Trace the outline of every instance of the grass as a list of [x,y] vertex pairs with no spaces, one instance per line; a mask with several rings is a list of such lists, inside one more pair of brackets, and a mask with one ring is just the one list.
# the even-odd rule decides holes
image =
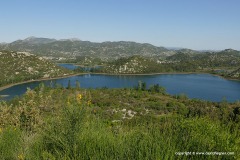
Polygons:
[[[185,97],[181,100],[179,97],[175,98],[164,94],[145,91],[140,91],[132,89],[98,89],[94,90],[72,89],[51,89],[42,86],[35,90],[29,90],[24,97],[14,101],[0,104],[0,117],[5,116],[5,119],[0,119],[0,159],[88,159],[198,159],[238,159],[240,150],[239,146],[240,138],[238,118],[231,119],[231,113],[237,109],[238,103],[230,104],[226,103],[222,104],[202,101],[190,100]],[[179,152],[234,152],[234,155],[175,155]],[[131,118],[121,118],[125,113],[124,109],[127,111],[132,110],[138,112]],[[23,121],[23,114],[24,112],[25,118]],[[235,117],[240,116],[235,113]],[[204,111],[200,110],[202,107]]]

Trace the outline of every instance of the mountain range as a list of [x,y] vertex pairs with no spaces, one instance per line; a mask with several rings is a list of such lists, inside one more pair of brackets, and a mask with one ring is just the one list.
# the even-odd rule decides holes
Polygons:
[[[123,69],[128,68],[125,72],[130,73],[131,68],[133,67],[135,72],[140,72],[137,69],[140,65],[131,64],[134,61],[139,61],[139,64],[146,67],[144,64],[149,64],[146,66],[154,66],[146,68],[153,68],[150,70],[156,70],[156,68],[166,71],[182,71],[211,70],[223,71],[225,75],[230,75],[236,77],[238,76],[240,63],[240,51],[230,49],[226,49],[222,51],[199,51],[188,49],[170,47],[172,48],[159,47],[146,43],[139,43],[127,41],[111,42],[105,42],[99,43],[87,41],[82,41],[79,39],[74,38],[70,39],[63,39],[59,40],[46,38],[30,37],[23,40],[18,40],[11,43],[0,43],[0,50],[5,50],[19,52],[28,52],[39,56],[43,56],[48,59],[63,60],[66,62],[75,62],[80,64],[93,65],[105,64],[109,62],[111,63],[106,71],[117,72],[123,72]],[[142,68],[140,71],[146,73],[148,70]],[[144,60],[140,57],[146,58],[148,58]],[[120,58],[128,58],[126,60]],[[163,64],[160,68],[159,64]]]
[[3,50],[21,51],[28,52],[39,55],[43,56],[54,57],[62,57],[73,58],[77,56],[89,56],[97,58],[101,58],[103,60],[113,59],[117,59],[121,57],[126,57],[136,55],[144,56],[149,57],[153,57],[164,58],[173,55],[177,52],[176,49],[169,49],[162,47],[157,47],[153,45],[146,43],[139,43],[127,41],[111,42],[106,42],[98,43],[87,41],[82,41],[76,38],[70,39],[64,39],[60,40],[45,38],[30,37],[23,40],[18,40],[11,43],[4,43],[0,44],[0,49]]
[[[99,58],[102,60],[115,60],[122,57],[129,57],[135,55],[137,55],[155,59],[165,59],[170,56],[180,53],[190,55],[194,55],[200,53],[217,53],[222,51],[199,51],[188,49],[169,47],[171,48],[159,47],[146,43],[139,43],[127,41],[111,42],[105,42],[99,43],[87,41],[82,41],[76,38],[68,39],[63,39],[59,40],[46,38],[29,37],[23,40],[17,40],[11,43],[0,43],[0,50],[20,51],[25,52],[29,52],[37,55],[49,57],[57,57],[55,58],[63,57],[69,59],[73,59],[79,56],[85,57],[85,56],[93,58]],[[239,52],[234,50],[229,49],[228,52]]]

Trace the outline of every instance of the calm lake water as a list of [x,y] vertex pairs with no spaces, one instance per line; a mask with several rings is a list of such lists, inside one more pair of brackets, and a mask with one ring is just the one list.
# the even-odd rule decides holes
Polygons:
[[64,64],[66,63],[62,63],[60,64],[56,64],[59,66],[66,68],[70,70],[74,70],[75,69],[79,67],[73,64],[66,64],[68,63]]
[[[71,82],[71,86],[74,86],[77,79],[80,83],[81,88],[99,88],[103,87],[114,88],[121,88],[132,87],[137,86],[138,81],[142,81],[147,83],[147,87],[154,84],[158,84],[166,88],[167,93],[174,95],[184,93],[190,98],[195,98],[212,101],[218,102],[226,98],[226,100],[230,102],[234,102],[240,99],[240,81],[236,81],[228,80],[215,76],[207,74],[171,74],[155,75],[133,76],[117,75],[119,76],[111,75],[102,75],[89,74],[85,75],[81,75],[55,80],[42,81],[47,85],[55,83],[60,84],[65,87],[67,87],[69,79]],[[10,99],[17,95],[23,95],[26,91],[27,87],[32,88],[38,86],[41,82],[31,82],[29,83],[17,85],[7,89],[0,91],[0,95],[11,95],[4,99],[6,100]]]
[[84,66],[79,66],[72,64],[62,63],[60,64],[56,64],[62,67],[66,68],[70,70],[74,70],[75,69],[80,68],[84,71],[90,71],[92,69],[97,69],[101,67],[102,66],[91,66],[93,67],[89,66],[90,67]]

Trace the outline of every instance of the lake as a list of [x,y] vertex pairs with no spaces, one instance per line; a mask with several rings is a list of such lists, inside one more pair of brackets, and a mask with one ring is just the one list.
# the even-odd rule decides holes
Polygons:
[[[62,79],[43,81],[46,85],[50,85],[56,83],[61,85],[67,87],[69,79],[71,82],[71,86],[74,86],[77,79],[80,83],[81,88],[99,88],[103,87],[114,88],[125,88],[137,86],[138,81],[146,82],[148,87],[154,84],[158,84],[166,88],[167,93],[172,95],[181,94],[186,94],[190,98],[195,98],[217,102],[222,101],[224,97],[228,102],[234,102],[240,99],[240,81],[227,80],[220,77],[208,74],[173,74],[151,75],[111,75],[89,74],[85,74],[87,75],[82,75],[65,78]],[[27,87],[32,88],[37,86],[42,82],[29,82],[31,83],[22,84],[14,86],[4,90],[0,91],[0,95],[11,95],[3,99],[7,100],[10,99],[17,95],[23,95],[26,91]]]
[[92,69],[98,69],[102,67],[97,65],[98,66],[81,66],[72,64],[68,63],[70,64],[66,63],[61,63],[56,65],[63,67],[67,69],[72,70],[79,68],[82,69],[82,70],[87,72],[91,70]]
[[61,63],[56,65],[66,68],[70,70],[73,70],[78,68],[79,67],[73,64],[63,63]]

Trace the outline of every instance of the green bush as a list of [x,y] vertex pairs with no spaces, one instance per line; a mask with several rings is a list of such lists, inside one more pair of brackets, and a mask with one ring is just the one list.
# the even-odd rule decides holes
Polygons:
[[[239,159],[239,146],[240,136],[238,120],[239,112],[238,103],[221,103],[221,104],[209,102],[185,99],[176,99],[172,97],[154,92],[133,90],[129,89],[100,89],[94,90],[72,89],[50,89],[46,87],[41,87],[35,91],[29,90],[24,97],[19,99],[19,102],[0,103],[0,159],[57,159],[162,159]],[[202,155],[194,156],[176,155],[176,152],[185,152],[234,152],[235,156],[206,156]],[[123,113],[127,114],[129,110],[136,112],[134,116],[123,119]],[[19,119],[21,109],[27,110],[25,119]]]
[[18,156],[23,156],[23,154],[21,148],[22,147],[21,134],[20,130],[14,127],[7,127],[3,129],[1,127],[0,130],[0,159],[17,159]]

